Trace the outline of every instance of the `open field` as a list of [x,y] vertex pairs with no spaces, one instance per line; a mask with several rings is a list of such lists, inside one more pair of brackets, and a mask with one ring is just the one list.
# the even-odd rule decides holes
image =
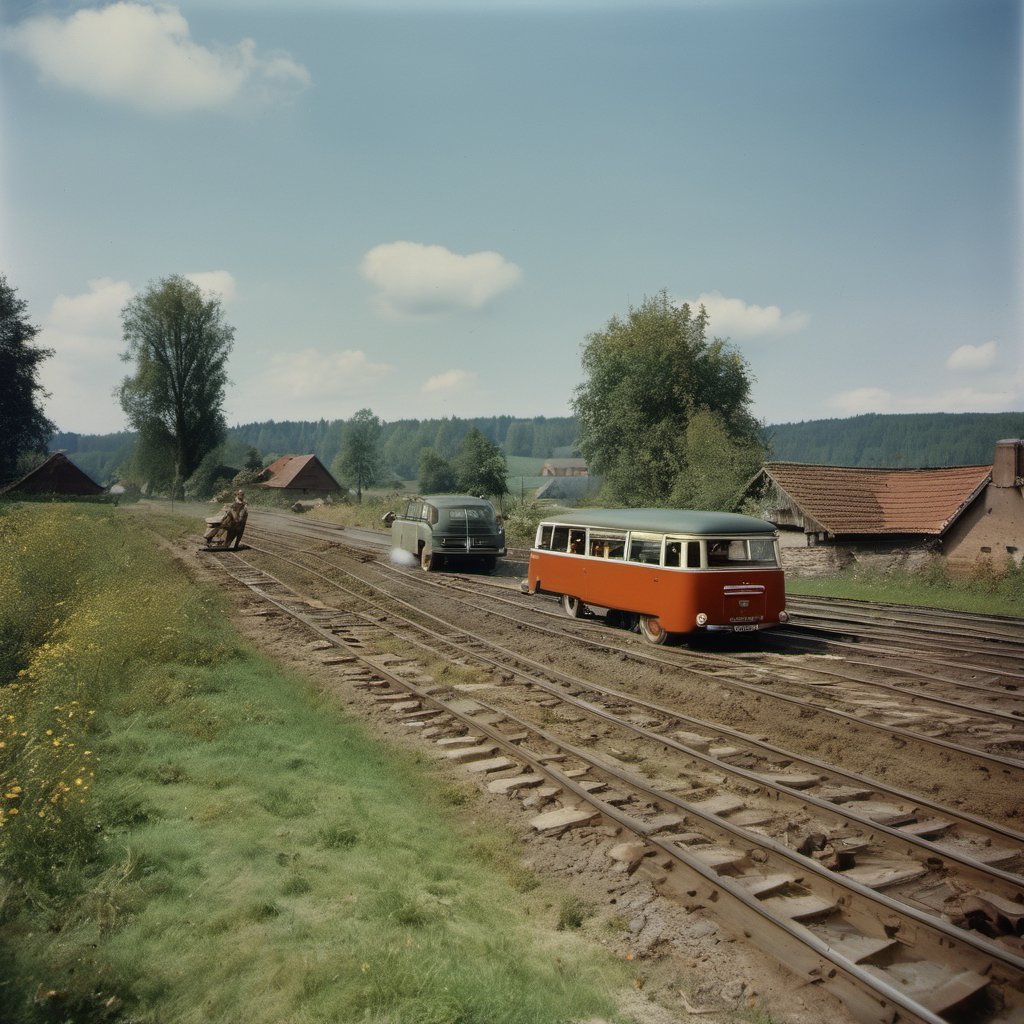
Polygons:
[[[0,599],[3,819],[0,840],[3,983],[0,987],[0,1017],[13,1021],[464,1021],[566,1021],[600,1016],[616,1020],[614,992],[630,986],[630,966],[601,951],[576,929],[586,915],[519,863],[513,837],[476,821],[464,791],[439,784],[424,760],[381,744],[308,683],[255,653],[224,623],[225,611],[216,594],[196,583],[118,510],[55,505],[0,511]],[[186,534],[193,526],[165,516],[164,532]]]

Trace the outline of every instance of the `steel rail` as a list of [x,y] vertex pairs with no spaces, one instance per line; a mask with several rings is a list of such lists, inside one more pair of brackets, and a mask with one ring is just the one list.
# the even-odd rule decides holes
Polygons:
[[[921,837],[913,836],[853,811],[848,811],[803,790],[797,790],[666,737],[620,718],[541,680],[510,667],[507,661],[487,656],[451,637],[438,633],[407,617],[407,624],[493,668],[514,672],[526,681],[579,708],[659,745],[682,752],[693,759],[784,794],[803,804],[810,804],[828,815],[859,824],[867,830],[880,830],[903,845],[918,846],[928,853],[954,861],[995,881],[1001,881],[1014,890],[1024,886],[1024,879]],[[864,777],[765,743],[738,731],[686,715],[675,710],[554,669],[462,627],[454,627],[458,637],[469,637],[473,642],[578,690],[588,690],[670,720],[730,737],[758,750],[766,750],[787,760],[816,768],[840,780],[868,786],[877,792],[948,817],[960,825],[1024,846],[1024,834],[944,806]],[[373,599],[354,592],[314,569],[262,549],[258,549],[285,560],[340,590],[390,615],[394,610]],[[390,600],[450,630],[451,623],[393,595],[388,595]],[[366,581],[347,570],[331,566],[366,585]],[[309,557],[320,558],[316,553],[302,552]]]
[[[658,837],[642,823],[592,794],[554,766],[534,756],[492,726],[454,710],[434,696],[361,655],[311,619],[296,612],[253,583],[234,576],[256,594],[305,625],[334,646],[340,647],[395,687],[416,695],[418,699],[453,716],[468,728],[485,733],[495,743],[600,812],[603,816],[662,850],[678,864],[710,885],[713,893],[723,891],[770,926],[773,931],[791,941],[785,944],[809,949],[873,998],[887,1014],[889,1003],[903,1011],[907,1019],[929,1024],[940,1024],[944,1019],[888,981],[869,972],[836,950],[804,926],[770,913],[768,907],[730,880],[682,851],[678,845]],[[946,934],[936,948],[948,947],[950,954],[967,949],[1024,974],[1024,960],[986,941],[979,941],[916,911],[856,883],[840,880],[838,884],[852,896],[883,906],[900,917],[908,918],[924,929]],[[717,818],[713,818],[671,794],[653,790],[641,783],[639,790],[705,821],[711,828],[725,829],[748,843],[754,836]],[[773,841],[758,840],[762,847],[835,885],[836,879],[817,863]],[[588,758],[543,730],[504,711],[498,711],[505,719],[544,738],[547,742],[587,763]],[[631,775],[596,765],[597,770],[610,771],[625,783]],[[274,576],[269,578],[277,585],[294,592]],[[991,962],[984,968],[990,977]],[[835,979],[825,976],[826,984]],[[1009,979],[1001,979],[1004,988]]]

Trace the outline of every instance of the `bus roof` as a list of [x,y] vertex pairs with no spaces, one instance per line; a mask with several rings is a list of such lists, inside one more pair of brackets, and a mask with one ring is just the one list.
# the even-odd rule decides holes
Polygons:
[[726,512],[647,508],[628,508],[624,509],[593,509],[571,510],[557,515],[545,517],[544,522],[583,527],[593,527],[667,534],[700,535],[744,535],[755,534],[774,535],[777,529],[772,523],[750,516]]

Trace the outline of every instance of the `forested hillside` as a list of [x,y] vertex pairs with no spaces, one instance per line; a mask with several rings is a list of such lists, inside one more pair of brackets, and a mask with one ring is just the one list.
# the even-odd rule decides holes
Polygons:
[[[770,425],[765,430],[769,460],[852,466],[905,467],[909,468],[991,464],[996,440],[1024,437],[1024,412],[997,413],[870,415]],[[382,424],[381,442],[387,467],[399,478],[415,479],[420,450],[429,446],[448,459],[456,454],[466,433],[474,426],[511,456],[545,458],[568,453],[576,439],[576,421],[572,416],[530,419],[498,416],[470,419],[401,420]],[[255,422],[229,428],[223,459],[229,466],[241,461],[247,448],[256,447],[265,462],[280,455],[315,453],[328,467],[338,453],[344,420]],[[105,435],[55,434],[50,450],[63,451],[97,482],[108,483],[129,460],[136,436],[131,431]]]
[[[411,419],[382,423],[381,442],[385,464],[398,478],[411,479],[417,476],[419,454],[423,448],[435,448],[446,460],[455,457],[467,432],[475,427],[489,440],[503,448],[507,455],[547,458],[558,448],[572,446],[576,436],[576,421],[570,417],[518,419],[508,415],[470,419],[450,418],[425,420]],[[315,453],[325,465],[330,466],[339,451],[344,420],[313,422],[269,422],[240,425],[229,429],[228,437],[257,448],[265,458],[295,453]]]
[[952,414],[870,414],[844,419],[832,419],[772,425],[766,429],[766,437],[771,449],[768,460],[857,467],[932,468],[961,465],[987,465],[992,463],[995,442],[1002,438],[1024,438],[1024,412],[988,414],[976,413]]

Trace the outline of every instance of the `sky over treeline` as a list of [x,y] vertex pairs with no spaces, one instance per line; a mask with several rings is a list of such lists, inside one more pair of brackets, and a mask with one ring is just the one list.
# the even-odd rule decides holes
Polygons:
[[126,422],[111,393],[126,373],[118,312],[141,288],[177,272],[220,297],[236,334],[226,412],[229,420],[346,418],[366,406],[385,419],[453,415],[564,416],[581,377],[580,350],[588,335],[656,293],[707,306],[711,335],[730,339],[751,365],[755,413],[769,423],[886,412],[992,412],[1024,409],[1024,367],[1020,312],[1021,8],[1017,0],[667,0],[663,2],[270,2],[7,2],[0,26],[1,193],[0,264],[56,354],[44,367],[48,415],[64,430],[107,433]]

